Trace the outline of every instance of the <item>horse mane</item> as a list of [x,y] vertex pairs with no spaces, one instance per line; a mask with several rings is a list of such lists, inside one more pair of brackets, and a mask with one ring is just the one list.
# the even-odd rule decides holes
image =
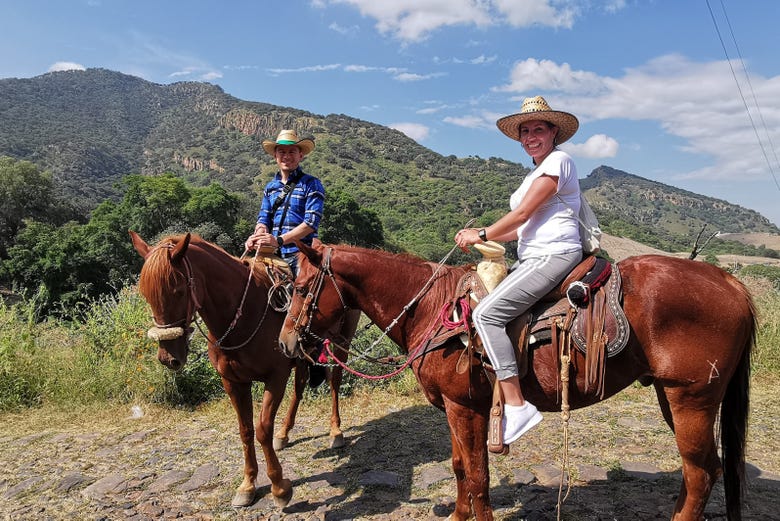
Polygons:
[[[184,274],[180,271],[174,270],[170,260],[168,252],[187,236],[183,234],[176,234],[164,237],[151,249],[146,257],[140,274],[138,288],[142,295],[144,295],[152,309],[162,309],[164,301],[164,296],[172,291],[178,285],[184,282]],[[208,242],[196,234],[190,234],[190,244],[188,248],[197,247],[213,256],[224,256],[251,269],[256,282],[265,286],[270,286],[270,280],[263,263],[244,260],[230,254],[218,245]]]
[[[380,263],[389,259],[413,268],[422,268],[427,266],[431,273],[421,282],[421,287],[435,271],[439,267],[437,263],[426,260],[416,255],[407,252],[395,253],[380,249],[365,248],[357,246],[345,245],[337,245],[338,251],[345,253],[355,253],[368,256]],[[461,266],[443,265],[436,276],[435,283],[430,286],[427,293],[435,302],[443,302],[452,298],[454,290],[463,274],[473,267],[473,263]],[[404,269],[405,274],[410,273]]]

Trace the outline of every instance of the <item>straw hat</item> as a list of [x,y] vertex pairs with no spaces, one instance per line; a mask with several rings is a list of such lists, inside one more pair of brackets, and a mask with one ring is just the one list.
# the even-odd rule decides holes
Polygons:
[[277,145],[297,145],[301,151],[302,155],[305,156],[315,148],[314,140],[311,138],[298,139],[297,131],[286,129],[281,131],[275,141],[269,140],[265,140],[261,143],[264,149],[269,155],[274,155],[275,151]]
[[520,125],[525,122],[533,120],[539,120],[551,123],[558,127],[558,133],[556,137],[556,144],[560,144],[570,139],[577,131],[579,124],[577,118],[570,113],[552,110],[544,98],[540,96],[525,98],[523,102],[519,113],[500,118],[496,123],[498,127],[502,132],[513,140],[520,141]]

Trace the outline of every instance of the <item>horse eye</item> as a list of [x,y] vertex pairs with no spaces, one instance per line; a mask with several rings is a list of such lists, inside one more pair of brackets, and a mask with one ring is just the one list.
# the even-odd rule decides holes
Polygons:
[[306,287],[302,286],[296,286],[294,289],[297,294],[301,296],[305,296],[306,292],[307,292]]

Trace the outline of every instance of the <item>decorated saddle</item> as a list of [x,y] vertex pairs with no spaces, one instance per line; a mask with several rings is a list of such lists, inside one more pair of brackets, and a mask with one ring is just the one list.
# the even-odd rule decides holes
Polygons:
[[[618,267],[601,258],[587,255],[558,286],[525,313],[507,325],[507,331],[514,343],[521,377],[527,372],[528,350],[550,343],[568,342],[586,356],[585,375],[589,390],[602,396],[606,358],[617,355],[626,346],[630,333],[630,327],[622,309],[621,277]],[[458,370],[466,371],[474,357],[490,369],[490,363],[484,352],[481,341],[469,319],[470,312],[488,292],[477,267],[464,275],[459,282],[456,297],[442,309],[440,329],[430,338],[427,350],[433,349],[458,334],[466,347]]]

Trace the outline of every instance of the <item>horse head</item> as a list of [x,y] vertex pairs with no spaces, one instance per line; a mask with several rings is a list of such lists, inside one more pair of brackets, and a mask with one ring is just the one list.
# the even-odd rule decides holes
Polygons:
[[129,231],[135,249],[145,260],[139,279],[138,289],[151,307],[155,326],[148,330],[148,337],[158,341],[158,360],[169,369],[180,370],[186,363],[192,329],[191,323],[199,307],[190,265],[185,256],[190,243],[191,235],[164,238],[155,247],[150,247],[137,233]]
[[302,243],[298,244],[300,252],[298,271],[288,312],[279,335],[279,347],[286,356],[291,357],[312,358],[311,354],[319,345],[321,341],[340,331],[345,319],[348,309],[344,299],[344,281],[333,271],[331,263],[333,248],[317,241],[312,247]]

